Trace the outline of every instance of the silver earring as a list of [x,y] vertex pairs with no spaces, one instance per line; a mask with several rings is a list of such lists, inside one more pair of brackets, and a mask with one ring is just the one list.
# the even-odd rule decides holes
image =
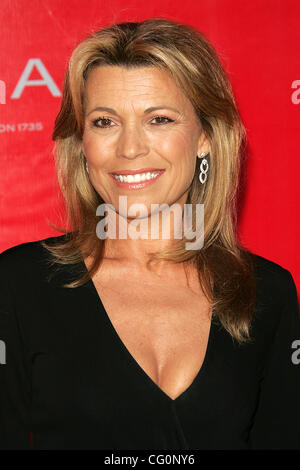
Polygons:
[[206,182],[207,178],[207,174],[209,167],[208,162],[206,158],[203,158],[204,157],[206,156],[205,152],[202,152],[200,156],[202,157],[202,159],[200,166],[199,181],[203,184]]
[[85,161],[85,165],[87,173],[89,173],[89,171],[87,161]]

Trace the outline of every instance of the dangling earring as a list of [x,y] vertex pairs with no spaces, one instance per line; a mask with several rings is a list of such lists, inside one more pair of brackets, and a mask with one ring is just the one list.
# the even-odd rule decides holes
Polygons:
[[[203,184],[206,182],[207,178],[207,173],[209,169],[209,167],[208,162],[206,158],[202,158],[202,160],[200,166],[199,181]],[[206,155],[205,152],[202,152],[200,156],[203,157],[207,156]]]
[[87,165],[87,161],[86,159],[85,164],[86,170],[89,175],[88,163]]

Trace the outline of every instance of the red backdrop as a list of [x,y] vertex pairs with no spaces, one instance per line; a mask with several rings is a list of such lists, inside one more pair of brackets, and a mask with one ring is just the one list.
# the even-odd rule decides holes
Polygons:
[[247,181],[239,224],[240,238],[243,244],[255,252],[280,264],[291,271],[299,289],[300,285],[300,262],[297,244],[299,236],[299,157],[298,144],[300,125],[300,57],[298,49],[300,42],[300,0],[200,0],[183,0],[141,2],[137,0],[91,0],[87,1],[79,0],[1,0],[0,11],[0,140],[1,144],[0,201],[0,251],[17,244],[58,234],[48,225],[47,220],[57,223],[59,208],[51,135],[55,118],[60,106],[63,77],[68,59],[75,45],[91,31],[109,23],[129,20],[139,21],[155,15],[192,24],[204,32],[215,46],[232,82],[241,115],[247,130],[249,143],[248,152]]

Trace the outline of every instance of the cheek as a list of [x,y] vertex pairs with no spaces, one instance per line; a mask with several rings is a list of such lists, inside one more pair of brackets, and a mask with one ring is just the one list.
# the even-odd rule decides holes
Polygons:
[[172,163],[182,163],[183,166],[186,166],[189,161],[195,156],[197,151],[195,145],[193,141],[193,137],[190,132],[182,131],[177,131],[168,136],[159,140],[159,142],[156,142],[158,151],[168,160]]
[[91,133],[87,133],[83,135],[83,147],[84,153],[88,161],[92,164],[96,166],[98,164],[102,165],[108,159],[111,154],[107,145],[103,145],[98,136]]

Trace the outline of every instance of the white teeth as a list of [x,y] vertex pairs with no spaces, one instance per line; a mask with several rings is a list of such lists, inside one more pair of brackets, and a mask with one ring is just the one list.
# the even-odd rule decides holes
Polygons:
[[156,177],[160,172],[156,172],[150,173],[152,172],[148,172],[146,173],[131,175],[126,175],[128,176],[122,175],[113,175],[116,180],[122,182],[130,183],[135,182],[139,182],[152,179]]

